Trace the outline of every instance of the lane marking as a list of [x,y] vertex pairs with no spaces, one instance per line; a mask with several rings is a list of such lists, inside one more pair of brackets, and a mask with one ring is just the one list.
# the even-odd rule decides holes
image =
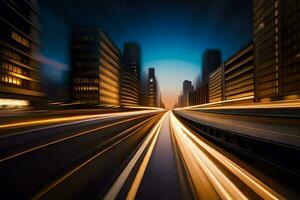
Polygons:
[[[120,140],[114,143],[110,146],[99,152],[84,162],[68,172],[66,174],[59,178],[55,181],[47,186],[41,191],[36,194],[32,199],[34,200],[42,198],[43,196],[60,184],[68,178],[72,176],[74,173],[78,172],[81,168],[85,166],[100,156],[125,140],[129,137],[136,133],[136,132],[140,130],[145,126],[142,126]],[[122,132],[110,139],[111,140],[123,134],[124,134],[132,129],[134,129],[137,127],[141,126],[141,124],[146,124],[148,121],[153,120],[154,117],[151,118],[140,123]]]
[[120,175],[116,180],[110,189],[106,194],[104,197],[104,200],[107,200],[116,199],[118,194],[128,178],[129,175],[132,170],[136,164],[142,154],[148,145],[151,140],[158,131],[160,131],[164,115],[162,117],[158,123],[156,124],[148,135],[144,142],[143,142],[141,146],[133,157],[125,168]]
[[6,128],[22,126],[27,125],[35,125],[49,123],[61,122],[68,121],[86,119],[93,118],[112,117],[126,116],[126,115],[130,116],[131,115],[144,114],[154,112],[158,112],[156,111],[131,111],[129,112],[124,112],[112,113],[102,114],[88,115],[69,117],[64,117],[49,119],[32,121],[16,123],[0,125],[0,129],[2,128]]
[[84,135],[93,132],[98,131],[102,129],[109,128],[109,127],[124,123],[130,121],[134,120],[138,118],[140,118],[143,116],[137,116],[137,117],[124,120],[110,124],[93,129],[81,132],[74,135],[69,136],[64,138],[59,139],[48,143],[31,148],[28,149],[24,151],[22,151],[13,155],[5,157],[5,158],[0,159],[0,163],[11,159],[25,154],[39,149],[44,148],[48,146],[62,142],[68,140]]
[[141,182],[145,172],[146,168],[148,164],[153,151],[155,145],[159,134],[161,129],[162,123],[162,122],[167,114],[168,116],[170,111],[166,113],[165,113],[163,117],[161,118],[159,128],[157,129],[156,130],[154,134],[155,134],[153,139],[142,162],[135,177],[133,182],[127,195],[126,200],[134,200]]

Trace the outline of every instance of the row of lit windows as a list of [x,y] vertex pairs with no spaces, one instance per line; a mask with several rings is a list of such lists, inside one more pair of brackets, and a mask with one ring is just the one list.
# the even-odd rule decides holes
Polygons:
[[24,75],[25,75],[29,74],[21,68],[17,66],[10,64],[6,63],[2,63],[2,68],[8,71]]
[[111,104],[118,105],[119,103],[119,99],[112,98],[103,96],[100,96],[100,101],[103,103],[107,104]]
[[21,56],[9,50],[5,49],[1,49],[1,54],[5,56],[13,59],[17,61],[21,61]]
[[98,96],[98,94],[88,93],[77,93],[73,95],[75,96],[74,97],[77,99],[85,100],[88,99],[98,99],[99,94]]
[[15,77],[7,75],[0,75],[0,79],[2,83],[3,82],[15,85],[22,85],[22,79]]
[[74,90],[77,91],[98,91],[98,87],[92,86],[74,86]]
[[100,86],[102,90],[102,88],[108,89],[107,90],[112,92],[117,93],[119,92],[119,88],[111,85],[107,83],[103,82],[100,82]]
[[11,38],[25,46],[28,47],[30,46],[29,41],[15,32],[13,30],[11,33]]
[[109,78],[110,77],[104,76],[101,74],[100,77],[101,81],[103,81],[115,87],[119,87],[119,82],[116,81]]
[[101,67],[100,71],[101,69],[101,74],[105,74],[103,75],[107,76],[112,79],[116,81],[119,81],[118,76],[107,69],[103,67]]
[[74,81],[74,83],[84,83],[89,84],[93,83],[97,84],[98,83],[98,79],[84,78],[76,78],[72,81]]
[[100,92],[100,96],[105,96],[113,98],[119,98],[119,94],[105,89],[101,88]]
[[103,65],[105,65],[105,66],[109,65],[116,70],[120,68],[120,66],[119,62],[118,62],[111,58],[111,56],[110,56],[106,53],[103,51],[101,51],[101,58],[104,58],[102,59],[101,59],[101,63],[107,63]]
[[103,49],[104,50],[112,57],[113,57],[113,59],[119,62],[119,58],[107,45],[103,42],[99,43],[101,44],[101,46]]

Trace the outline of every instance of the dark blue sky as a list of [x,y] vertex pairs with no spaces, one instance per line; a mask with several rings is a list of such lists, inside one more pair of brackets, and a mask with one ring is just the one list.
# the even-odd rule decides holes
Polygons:
[[218,48],[222,50],[224,60],[230,56],[240,48],[245,45],[251,40],[252,28],[251,16],[252,10],[252,0],[41,0],[40,3],[42,32],[43,32],[41,53],[45,57],[60,63],[58,67],[45,66],[43,71],[54,81],[60,81],[62,78],[59,68],[69,69],[69,38],[71,27],[80,25],[89,26],[98,26],[102,28],[118,46],[121,50],[125,41],[136,41],[140,43],[142,50],[143,71],[146,71],[148,67],[155,67],[157,76],[164,100],[168,104],[173,103],[181,90],[182,82],[186,79],[194,81],[199,74],[201,69],[201,55],[204,50],[208,48]]

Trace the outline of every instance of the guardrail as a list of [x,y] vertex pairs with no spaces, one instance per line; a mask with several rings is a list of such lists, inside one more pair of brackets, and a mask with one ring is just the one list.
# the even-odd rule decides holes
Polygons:
[[275,167],[288,173],[296,178],[300,180],[300,164],[299,160],[300,156],[300,149],[294,146],[290,146],[283,144],[259,138],[249,136],[242,133],[233,132],[231,131],[217,128],[204,124],[200,122],[183,116],[179,114],[175,111],[174,113],[177,118],[181,121],[189,128],[201,136],[218,145],[243,156],[250,158],[255,161],[260,161],[264,163],[270,164]]

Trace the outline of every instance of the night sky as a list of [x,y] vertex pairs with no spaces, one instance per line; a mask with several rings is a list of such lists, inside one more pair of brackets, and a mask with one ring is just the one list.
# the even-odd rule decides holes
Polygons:
[[140,43],[142,51],[143,70],[144,74],[149,67],[155,67],[164,103],[168,106],[173,105],[182,87],[182,83],[185,79],[194,81],[201,71],[201,56],[203,51],[208,48],[220,48],[223,55],[223,60],[229,57],[239,49],[251,41],[252,29],[252,0],[247,0],[40,0],[42,36],[42,43],[41,56],[44,61],[43,72],[48,81],[52,81],[64,84],[63,70],[70,70],[70,32],[72,27],[80,25],[101,27],[118,46],[121,50],[125,41],[136,41]]

